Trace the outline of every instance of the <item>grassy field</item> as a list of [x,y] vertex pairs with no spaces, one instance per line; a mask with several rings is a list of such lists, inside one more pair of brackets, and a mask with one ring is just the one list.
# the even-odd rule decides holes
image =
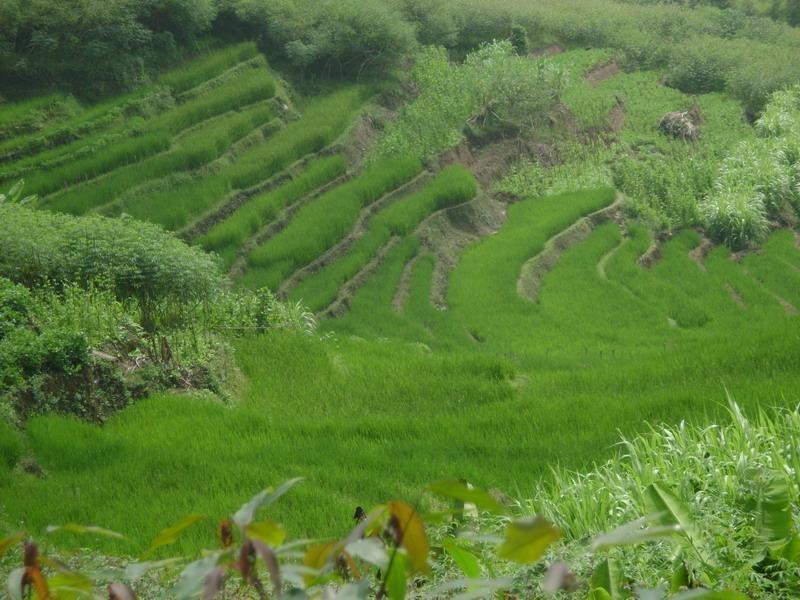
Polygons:
[[[32,418],[21,437],[0,421],[0,530],[23,526],[37,533],[49,524],[75,522],[109,527],[128,534],[128,541],[100,540],[101,550],[136,553],[160,530],[188,513],[226,514],[265,486],[302,474],[308,481],[280,503],[273,513],[295,536],[341,534],[349,528],[354,507],[399,497],[434,507],[422,490],[431,480],[459,477],[524,498],[555,467],[586,468],[615,454],[619,433],[636,434],[646,421],[709,423],[724,414],[727,391],[744,407],[796,404],[800,399],[800,250],[794,230],[775,231],[760,251],[736,257],[689,226],[656,238],[651,217],[692,226],[697,198],[734,142],[755,136],[740,102],[719,92],[690,96],[662,85],[660,70],[618,71],[591,79],[598,66],[616,65],[619,49],[572,49],[551,58],[571,74],[560,107],[564,130],[549,124],[536,141],[558,158],[551,167],[537,161],[520,167],[498,187],[515,191],[515,201],[502,204],[498,227],[472,232],[467,210],[495,198],[495,185],[479,186],[481,159],[445,167],[402,156],[369,161],[346,146],[346,136],[376,90],[368,85],[348,85],[282,106],[281,86],[251,44],[215,50],[161,76],[151,87],[90,107],[55,110],[49,126],[0,141],[1,171],[24,171],[43,209],[78,214],[130,215],[180,233],[211,253],[235,276],[234,285],[277,290],[319,312],[341,298],[344,315],[321,322],[322,337],[278,332],[233,340],[246,383],[241,397],[229,405],[198,394],[160,394],[134,404],[100,427],[54,415]],[[696,103],[704,117],[703,134],[694,144],[659,134],[658,120],[665,112],[691,109]],[[23,125],[64,98],[0,108],[0,129]],[[436,247],[420,228],[425,222],[471,239],[465,247]],[[183,539],[185,549],[210,544],[214,527],[210,520]],[[41,478],[10,466],[22,455],[34,457],[47,476]],[[141,102],[167,88],[171,100],[146,112]],[[586,217],[606,209],[613,218]],[[82,543],[65,535],[58,543]]]
[[[322,340],[300,335],[278,334],[240,341],[237,354],[249,382],[244,398],[233,407],[185,395],[154,397],[125,411],[101,428],[58,417],[39,417],[28,424],[30,448],[50,475],[45,480],[18,474],[4,493],[5,517],[39,528],[53,521],[93,522],[127,532],[132,544],[111,543],[109,549],[130,550],[188,511],[221,514],[263,485],[302,473],[309,481],[274,512],[294,533],[342,533],[354,506],[396,496],[427,502],[418,492],[427,481],[453,475],[522,495],[554,464],[578,469],[610,454],[619,432],[636,432],[643,421],[708,421],[723,413],[726,389],[744,406],[790,404],[798,401],[800,328],[777,299],[800,304],[800,284],[776,277],[776,265],[799,263],[800,253],[788,231],[774,235],[764,253],[737,265],[718,248],[700,266],[687,254],[700,240],[690,231],[665,243],[662,256],[649,270],[635,262],[651,242],[644,229],[623,237],[615,223],[600,225],[585,241],[570,248],[543,281],[536,304],[517,295],[516,281],[523,263],[542,249],[547,239],[583,216],[614,201],[612,190],[597,191],[525,201],[512,206],[502,232],[469,249],[452,275],[447,314],[425,305],[432,262],[418,261],[406,315],[394,312],[390,302],[405,262],[418,250],[413,236],[396,246],[376,276],[359,291],[346,318],[324,324],[338,336]],[[210,525],[186,539],[188,546],[209,541]],[[743,301],[737,302],[725,285],[733,286]],[[402,339],[369,342],[378,335]],[[448,345],[458,351],[437,352]]]

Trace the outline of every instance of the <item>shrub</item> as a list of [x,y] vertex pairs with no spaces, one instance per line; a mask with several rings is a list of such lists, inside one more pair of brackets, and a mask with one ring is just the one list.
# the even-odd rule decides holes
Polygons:
[[767,213],[763,197],[753,190],[743,189],[724,189],[718,190],[701,203],[700,208],[706,227],[710,236],[717,241],[722,241],[733,249],[743,249],[752,244],[756,244],[764,240],[769,230]]
[[135,221],[129,218],[111,219],[97,216],[75,217],[31,210],[24,207],[5,203],[0,206],[0,244],[4,249],[0,262],[0,274],[30,287],[52,282],[61,285],[73,283],[106,287],[114,292],[119,299],[135,299],[141,311],[145,328],[153,332],[157,320],[164,319],[188,303],[201,302],[219,288],[222,280],[217,267],[211,258],[152,225]]
[[318,2],[276,3],[259,0],[240,0],[234,4],[239,19],[251,26],[255,23],[260,32],[262,43],[266,48],[279,48],[283,55],[296,67],[303,70],[312,68],[341,76],[358,74],[365,70],[378,72],[396,65],[414,43],[413,27],[404,20],[394,3],[375,0],[323,0]]
[[444,48],[426,48],[419,54],[411,76],[412,81],[419,90],[419,96],[401,110],[396,120],[389,125],[377,148],[377,153],[382,156],[411,155],[423,158],[434,156],[456,145],[463,139],[465,126],[470,122],[476,135],[490,134],[497,130],[509,130],[528,133],[545,118],[547,113],[556,103],[566,81],[565,74],[561,69],[546,61],[532,61],[525,57],[518,57],[511,42],[501,41],[484,45],[468,55],[463,65],[451,64]]

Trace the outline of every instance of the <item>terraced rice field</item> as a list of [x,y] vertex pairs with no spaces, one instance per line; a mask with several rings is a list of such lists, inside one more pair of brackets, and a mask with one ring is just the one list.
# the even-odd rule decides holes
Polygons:
[[[34,419],[29,426],[32,447],[51,475],[47,480],[28,479],[4,493],[9,518],[17,518],[23,505],[28,523],[44,525],[55,517],[123,529],[136,541],[147,540],[159,528],[192,511],[222,514],[264,484],[303,474],[311,480],[276,511],[295,534],[344,531],[353,506],[399,496],[413,499],[426,482],[454,475],[521,494],[555,463],[576,468],[611,453],[619,431],[631,432],[649,421],[705,420],[722,412],[727,390],[744,406],[797,403],[800,380],[800,238],[791,230],[775,231],[761,252],[735,256],[689,229],[666,239],[654,239],[647,229],[624,218],[623,196],[609,186],[575,184],[568,191],[507,201],[481,180],[480,160],[441,168],[405,158],[371,162],[348,152],[347,135],[373,91],[356,85],[290,105],[261,58],[244,47],[220,50],[160,78],[171,99],[146,116],[120,108],[141,101],[151,90],[55,119],[52,126],[7,144],[3,173],[24,172],[45,210],[132,216],[160,224],[219,256],[237,286],[269,287],[292,301],[303,301],[323,319],[321,328],[335,335],[321,340],[278,334],[237,341],[240,361],[250,384],[235,408],[179,396],[157,396],[122,412],[102,429],[55,417]],[[580,73],[565,97],[579,128],[599,127],[630,140],[658,141],[654,114],[698,101],[710,122],[703,152],[712,153],[746,124],[734,119],[732,101],[714,94],[691,99],[657,84],[652,73],[619,73],[609,68],[593,80],[583,77],[611,59],[611,53],[579,50],[558,56]],[[67,166],[58,157],[113,140],[125,139],[110,152],[91,153]],[[129,511],[132,485],[152,502],[149,510]],[[37,109],[40,105],[0,114],[0,125]],[[602,170],[608,147],[584,159]],[[206,543],[211,530],[186,537],[187,545]],[[552,187],[570,187],[565,174]],[[58,130],[73,132],[58,144]]]

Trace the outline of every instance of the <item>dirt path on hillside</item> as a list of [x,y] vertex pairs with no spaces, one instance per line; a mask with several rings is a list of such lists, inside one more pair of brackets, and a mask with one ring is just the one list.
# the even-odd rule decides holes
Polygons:
[[348,252],[352,247],[367,231],[372,218],[383,209],[402,198],[421,190],[433,177],[433,173],[425,171],[412,180],[383,196],[363,209],[349,233],[340,241],[312,262],[296,271],[279,286],[278,295],[283,298],[287,298],[289,292],[300,283],[323,268],[333,263]]
[[624,200],[622,195],[618,194],[614,202],[610,205],[581,218],[566,229],[552,237],[547,241],[543,250],[523,264],[517,282],[517,291],[520,296],[533,302],[537,302],[539,291],[545,276],[552,270],[566,251],[576,245],[586,240],[598,225],[609,221],[618,219]]
[[707,270],[704,261],[713,248],[713,243],[707,238],[703,237],[700,244],[688,253],[690,259],[697,264],[701,271],[706,272]]
[[396,312],[403,313],[410,294],[411,282],[415,268],[418,262],[422,257],[428,254],[418,252],[414,257],[405,264],[403,272],[394,296],[392,302],[392,309]]
[[726,290],[729,294],[731,298],[736,304],[742,308],[747,307],[743,299],[737,290],[729,283],[725,283],[724,286]]
[[585,79],[592,87],[596,87],[604,81],[616,75],[622,71],[618,62],[619,61],[613,60],[612,61],[598,65],[586,73]]
[[607,274],[606,267],[608,263],[623,246],[628,242],[628,238],[624,236],[617,245],[601,257],[596,266],[597,273],[602,279],[607,281],[609,279]]

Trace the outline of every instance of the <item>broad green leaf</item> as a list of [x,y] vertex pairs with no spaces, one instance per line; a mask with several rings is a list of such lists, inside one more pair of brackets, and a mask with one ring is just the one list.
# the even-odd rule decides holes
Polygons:
[[606,589],[602,588],[592,588],[588,595],[588,600],[612,600],[612,596],[610,594]]
[[399,538],[402,546],[408,554],[409,563],[415,573],[427,573],[431,569],[428,562],[429,546],[424,525],[414,508],[404,502],[392,501],[389,505],[389,510],[398,529]]
[[20,532],[7,537],[0,540],[0,559],[11,548],[24,540],[27,534],[24,532]]
[[187,565],[181,573],[173,591],[176,600],[183,600],[197,597],[203,591],[206,577],[216,568],[219,560],[219,553],[214,553]]
[[481,509],[497,514],[504,514],[508,511],[488,493],[480,489],[472,488],[466,483],[456,480],[446,480],[434,483],[429,486],[429,490],[434,493],[442,496],[451,498],[466,503],[471,503]]
[[481,577],[481,571],[479,561],[472,553],[462,547],[453,539],[446,539],[443,545],[444,548],[464,574],[469,578],[476,579]]
[[144,555],[145,556],[149,555],[159,548],[174,544],[184,531],[198,522],[206,518],[204,515],[195,514],[185,517],[173,525],[163,530],[157,535]]
[[350,543],[345,547],[345,551],[353,556],[384,570],[387,566],[389,557],[383,544],[379,539],[373,538],[366,538]]
[[685,563],[679,559],[676,562],[675,568],[670,583],[670,591],[673,593],[677,593],[683,588],[689,587],[689,573]]
[[592,550],[598,551],[616,547],[634,545],[660,538],[669,538],[682,531],[680,525],[667,525],[649,526],[653,518],[641,518],[618,527],[610,532],[602,534],[594,539],[592,543]]
[[645,502],[649,511],[653,516],[654,521],[659,525],[663,526],[678,525],[690,541],[694,544],[697,550],[701,545],[702,541],[696,530],[694,522],[686,505],[671,492],[656,483],[652,483],[645,491]]
[[367,600],[369,597],[369,580],[365,579],[356,583],[353,583],[342,586],[339,591],[335,593],[334,600]]
[[93,582],[87,576],[80,573],[63,571],[53,575],[48,580],[48,584],[52,592],[59,598],[76,597],[74,598],[83,597],[93,598]]
[[389,600],[404,600],[407,592],[407,577],[406,573],[407,567],[407,557],[403,552],[398,550],[395,554],[386,577],[386,590]]
[[287,537],[287,533],[283,527],[275,522],[266,521],[251,523],[246,526],[245,531],[247,537],[260,541],[273,547],[279,547]]
[[232,518],[235,523],[243,529],[248,525],[254,521],[256,513],[260,508],[269,506],[302,480],[302,478],[295,478],[287,481],[282,484],[275,490],[269,488],[261,492],[255,496],[238,510]]
[[610,600],[621,600],[624,596],[624,577],[618,564],[613,559],[607,558],[599,563],[593,571],[590,584],[592,589],[601,589],[607,592]]
[[544,554],[548,546],[560,538],[561,534],[559,529],[540,516],[531,518],[519,519],[510,522],[506,528],[504,541],[498,549],[498,555],[502,558],[523,564],[528,564],[538,561]]
[[774,555],[780,555],[782,550],[787,547],[792,538],[793,526],[790,488],[784,478],[776,476],[772,478],[761,499],[759,507],[760,538],[765,547]]
[[48,534],[52,534],[61,532],[65,532],[77,534],[90,534],[120,539],[124,539],[123,535],[117,532],[97,526],[84,526],[77,524],[69,524],[61,526],[49,526],[45,529]]
[[6,590],[10,600],[23,600],[23,583],[25,576],[27,570],[23,567],[12,570],[7,579],[6,584]]
[[336,547],[335,541],[321,544],[314,544],[308,548],[303,560],[303,565],[311,570],[304,577],[306,585],[310,586],[332,557]]
[[670,600],[749,600],[746,595],[730,591],[717,591],[696,589],[698,590],[691,590],[671,596]]
[[159,561],[143,562],[131,563],[126,566],[123,575],[124,579],[135,582],[149,572],[158,569],[170,566],[182,561],[178,558],[172,558]]

